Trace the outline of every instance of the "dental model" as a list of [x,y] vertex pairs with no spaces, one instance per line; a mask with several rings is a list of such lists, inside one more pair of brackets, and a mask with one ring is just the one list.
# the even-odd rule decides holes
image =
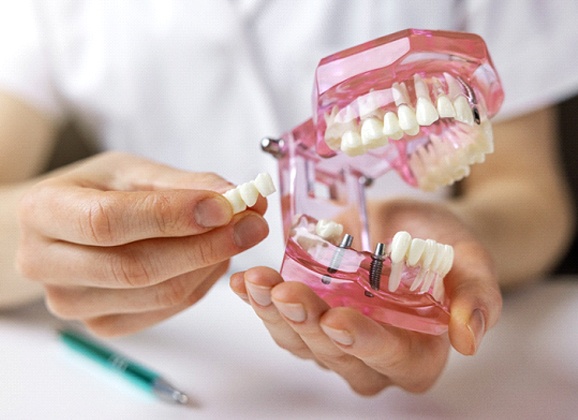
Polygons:
[[234,214],[240,213],[248,207],[255,205],[260,194],[263,198],[277,191],[271,177],[268,173],[260,173],[255,180],[242,184],[230,190],[226,191],[223,195],[229,202],[233,208]]
[[339,52],[321,60],[316,70],[313,97],[313,117],[278,139],[263,139],[262,148],[278,159],[284,229],[287,242],[281,273],[285,280],[303,281],[332,306],[352,306],[378,321],[406,329],[431,334],[445,333],[449,319],[449,302],[444,290],[444,277],[450,272],[454,257],[454,248],[431,239],[413,238],[408,232],[402,231],[371,246],[364,191],[374,179],[394,169],[410,186],[429,191],[450,185],[469,175],[471,165],[484,162],[486,154],[494,152],[490,118],[497,113],[503,101],[503,90],[483,40],[477,34],[409,29]]

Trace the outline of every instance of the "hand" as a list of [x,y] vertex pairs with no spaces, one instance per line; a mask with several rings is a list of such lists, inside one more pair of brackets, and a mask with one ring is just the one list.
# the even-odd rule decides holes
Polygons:
[[97,335],[110,336],[131,333],[156,323],[194,304],[226,271],[230,257],[255,245],[268,235],[268,226],[262,216],[267,206],[263,198],[250,210],[234,215],[230,203],[220,194],[233,186],[215,174],[184,172],[122,153],[106,153],[60,171],[31,188],[22,201],[19,211],[21,234],[17,265],[24,276],[42,283],[45,288],[47,307],[60,318],[81,320]]
[[376,227],[373,238],[390,238],[398,230],[408,230],[412,236],[432,239],[453,245],[455,250],[455,264],[445,279],[446,290],[451,300],[451,316],[448,335],[431,336],[403,330],[376,322],[353,309],[343,307],[331,308],[306,285],[298,282],[285,282],[276,271],[263,267],[257,267],[231,276],[231,288],[251,305],[279,346],[302,358],[311,359],[341,375],[356,392],[365,395],[374,394],[391,385],[399,386],[411,392],[422,392],[430,388],[442,372],[447,360],[450,345],[462,354],[469,355],[475,354],[487,329],[494,325],[501,311],[501,296],[489,254],[455,215],[441,205],[407,201],[391,201],[372,206],[370,214]]

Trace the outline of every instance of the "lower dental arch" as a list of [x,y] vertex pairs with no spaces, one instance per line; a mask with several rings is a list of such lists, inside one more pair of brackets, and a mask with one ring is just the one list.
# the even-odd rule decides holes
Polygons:
[[444,278],[452,268],[454,248],[431,239],[412,237],[409,232],[402,231],[371,245],[364,191],[372,180],[393,169],[410,185],[425,191],[432,191],[460,180],[468,175],[472,164],[484,162],[486,155],[494,150],[490,119],[499,109],[503,100],[501,85],[483,41],[478,35],[457,32],[416,30],[410,29],[393,34],[335,54],[321,60],[315,75],[313,117],[278,139],[264,138],[261,147],[278,159],[281,198],[286,247],[281,273],[285,280],[304,282],[332,306],[351,306],[380,322],[423,333],[440,334],[446,332],[449,319],[449,302],[444,290]]

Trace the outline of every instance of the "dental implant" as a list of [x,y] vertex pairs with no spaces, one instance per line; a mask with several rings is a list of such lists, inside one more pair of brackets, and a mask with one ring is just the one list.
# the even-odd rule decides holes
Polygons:
[[[350,248],[352,244],[353,240],[353,236],[349,234],[345,234],[342,239],[340,243],[336,249],[333,255],[330,263],[327,270],[330,274],[337,272],[342,261],[345,250]],[[331,276],[323,276],[321,281],[325,284],[329,284],[331,281]]]
[[381,276],[383,268],[383,262],[385,258],[386,248],[383,243],[377,243],[374,253],[372,256],[372,261],[370,265],[369,274],[369,279],[370,285],[373,290],[380,290]]

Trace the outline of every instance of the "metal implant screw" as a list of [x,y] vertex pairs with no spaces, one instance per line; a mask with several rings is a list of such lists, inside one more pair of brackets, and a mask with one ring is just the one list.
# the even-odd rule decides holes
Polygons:
[[373,290],[380,290],[381,275],[383,268],[383,262],[385,257],[386,249],[385,245],[382,243],[377,243],[374,253],[372,256],[372,261],[370,265],[369,274],[369,279],[370,285]]
[[[345,250],[351,247],[353,240],[353,236],[349,234],[345,234],[340,243],[338,247],[333,254],[332,259],[327,269],[328,273],[333,274],[338,270],[344,255]],[[331,280],[331,276],[323,275],[321,281],[325,284],[330,284]]]

